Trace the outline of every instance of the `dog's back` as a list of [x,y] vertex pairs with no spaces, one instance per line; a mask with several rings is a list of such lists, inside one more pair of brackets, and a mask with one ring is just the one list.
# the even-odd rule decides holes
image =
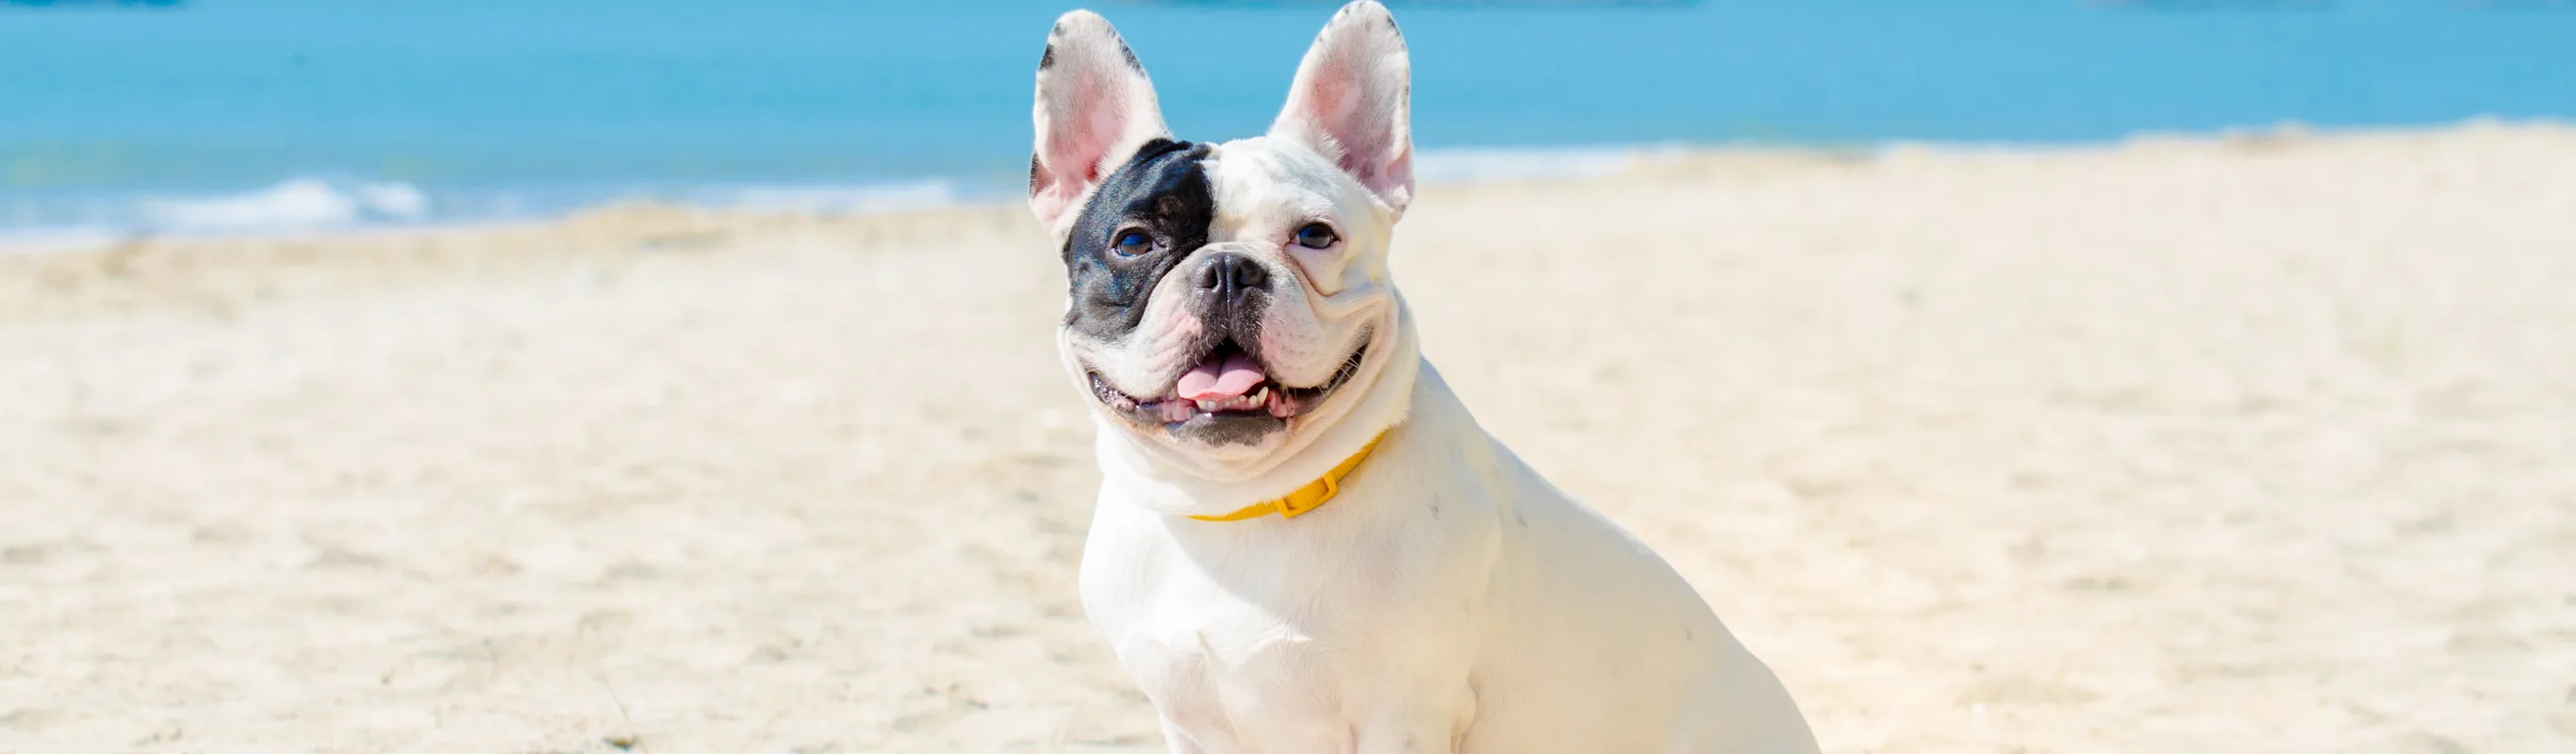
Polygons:
[[1802,715],[1772,672],[1739,643],[1678,572],[1629,533],[1550,484],[1474,423],[1435,372],[1426,369],[1409,424],[1447,427],[1456,445],[1479,449],[1460,454],[1496,477],[1498,483],[1478,486],[1495,494],[1496,549],[1487,581],[1490,615],[1472,628],[1480,642],[1471,678],[1476,691],[1475,715],[1457,751],[1481,754],[1575,752],[1812,752],[1816,748]]
[[1815,748],[1803,718],[1772,672],[1742,646],[1679,574],[1627,532],[1545,482],[1496,443],[1508,472],[1522,477],[1502,514],[1506,520],[1492,576],[1497,613],[1477,662],[1477,719],[1459,750],[1487,754],[1584,751],[1809,752]]

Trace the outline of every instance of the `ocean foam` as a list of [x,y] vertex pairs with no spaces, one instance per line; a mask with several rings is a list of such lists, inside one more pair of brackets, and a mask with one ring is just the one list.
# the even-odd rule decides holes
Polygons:
[[779,211],[818,214],[863,214],[908,211],[991,199],[948,180],[838,184],[561,185],[429,190],[408,183],[297,177],[248,191],[196,194],[161,192],[126,194],[0,194],[0,240],[119,237],[137,234],[194,236],[461,224],[553,218],[609,203],[643,200],[687,204],[715,210]]
[[144,229],[175,233],[313,230],[373,224],[422,222],[430,217],[430,201],[418,188],[402,183],[364,183],[341,185],[317,178],[298,178],[246,193],[189,198],[148,198],[138,201],[136,218]]

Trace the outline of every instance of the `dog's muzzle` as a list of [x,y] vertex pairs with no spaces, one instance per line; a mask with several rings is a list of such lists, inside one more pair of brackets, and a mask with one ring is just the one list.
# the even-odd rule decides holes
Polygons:
[[1142,427],[1160,427],[1172,435],[1216,445],[1253,444],[1288,427],[1289,420],[1318,408],[1332,391],[1353,377],[1371,339],[1365,330],[1351,345],[1346,359],[1323,384],[1296,388],[1276,381],[1262,350],[1262,322],[1281,285],[1295,285],[1293,276],[1276,272],[1251,253],[1219,246],[1206,249],[1175,272],[1186,285],[1187,308],[1201,325],[1195,338],[1184,346],[1188,365],[1152,395],[1131,395],[1116,388],[1096,371],[1087,375],[1091,392],[1112,412]]
[[1235,251],[1215,251],[1203,256],[1189,272],[1193,309],[1204,325],[1203,345],[1224,341],[1232,341],[1257,358],[1261,318],[1272,296],[1272,277],[1259,261],[1244,253]]

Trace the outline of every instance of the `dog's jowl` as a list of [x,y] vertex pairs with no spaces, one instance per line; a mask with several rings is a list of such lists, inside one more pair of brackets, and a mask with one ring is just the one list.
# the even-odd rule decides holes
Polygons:
[[1062,17],[1048,36],[1037,75],[1030,207],[1054,234],[1068,279],[1059,354],[1093,407],[1103,483],[1080,574],[1085,609],[1156,709],[1169,747],[1182,752],[1801,752],[1815,749],[1805,722],[1772,672],[1745,650],[1678,573],[1613,523],[1555,489],[1484,431],[1421,356],[1414,324],[1386,268],[1392,232],[1413,198],[1408,56],[1393,17],[1375,2],[1354,2],[1332,17],[1309,50],[1267,135],[1218,143],[1179,141],[1166,129],[1145,66],[1103,18],[1081,10]]

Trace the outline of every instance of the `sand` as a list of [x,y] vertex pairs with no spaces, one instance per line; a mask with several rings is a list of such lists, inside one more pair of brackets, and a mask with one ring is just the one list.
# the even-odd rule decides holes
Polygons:
[[[1433,358],[1486,425],[1559,483],[1664,552],[1789,686],[1829,751],[2549,751],[2576,746],[2576,129],[2488,123],[2427,132],[2246,134],[2052,150],[1899,148],[1869,153],[1722,151],[1654,159],[1613,177],[1428,188],[1400,232],[1395,264]],[[880,218],[723,215],[627,206],[545,225],[293,238],[131,241],[112,248],[0,254],[0,751],[1156,751],[1151,715],[1082,620],[1073,581],[1094,482],[1083,402],[1052,354],[1062,270],[1019,207],[973,207]]]

